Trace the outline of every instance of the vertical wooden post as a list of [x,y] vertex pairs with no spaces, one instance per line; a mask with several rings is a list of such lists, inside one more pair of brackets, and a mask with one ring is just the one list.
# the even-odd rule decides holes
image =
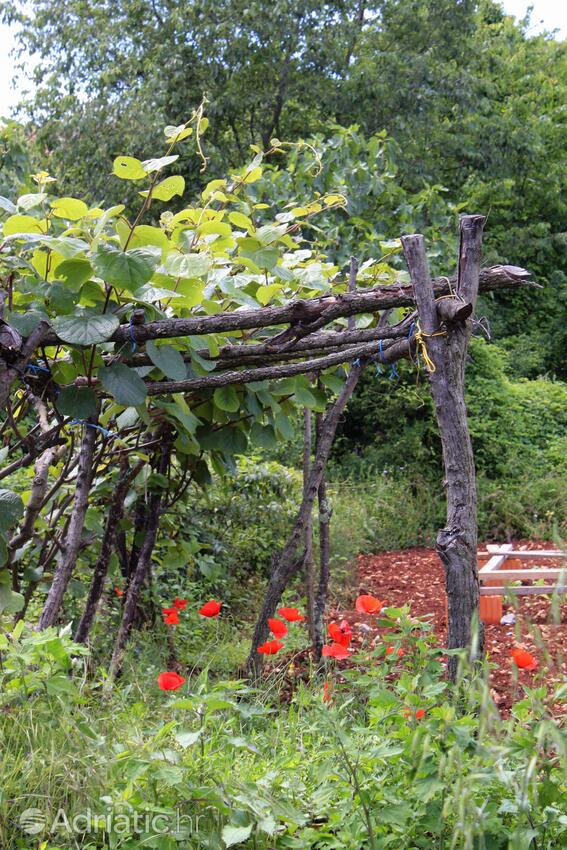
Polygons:
[[[477,507],[474,459],[468,426],[464,392],[465,363],[470,333],[470,321],[462,319],[460,310],[455,312],[456,320],[440,322],[428,268],[423,237],[419,235],[402,237],[402,241],[417,304],[419,325],[416,336],[428,373],[442,445],[447,496],[447,524],[437,535],[437,551],[444,565],[448,603],[448,648],[470,648],[471,657],[476,657],[482,638],[480,622],[477,646],[473,646],[473,623],[477,615],[480,595],[477,562]],[[475,215],[461,217],[457,289],[455,300],[469,306],[465,313],[474,311],[478,293],[484,216]],[[454,679],[458,661],[452,656],[449,660],[449,673]]]

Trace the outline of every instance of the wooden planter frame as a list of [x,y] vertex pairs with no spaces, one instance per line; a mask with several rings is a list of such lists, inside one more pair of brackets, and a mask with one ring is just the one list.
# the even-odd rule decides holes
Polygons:
[[[479,553],[479,560],[487,559],[485,563],[479,567],[480,593],[480,618],[486,624],[499,624],[503,613],[503,594],[513,594],[519,596],[528,595],[567,594],[567,567],[559,568],[542,567],[526,568],[522,567],[522,561],[548,558],[567,560],[567,553],[557,549],[551,550],[523,550],[515,549],[513,544],[493,545],[486,546],[486,552]],[[533,581],[542,579],[555,582],[554,584],[513,586],[509,582],[518,581]]]

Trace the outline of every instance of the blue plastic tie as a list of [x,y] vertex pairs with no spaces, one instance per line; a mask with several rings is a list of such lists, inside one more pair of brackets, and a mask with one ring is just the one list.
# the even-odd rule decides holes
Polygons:
[[111,432],[102,426],[92,423],[91,423],[83,419],[74,418],[69,424],[72,425],[84,425],[99,431],[106,437],[112,436],[112,432]]
[[137,343],[134,335],[133,332],[132,322],[133,316],[130,317],[129,326],[129,332],[130,338],[132,342],[132,353],[136,352],[137,347]]
[[415,322],[412,321],[412,322],[409,329],[408,335],[408,339],[410,339],[414,331],[415,327]]
[[44,372],[49,373],[50,369],[46,367],[35,364],[28,364],[27,368],[32,371],[39,372]]

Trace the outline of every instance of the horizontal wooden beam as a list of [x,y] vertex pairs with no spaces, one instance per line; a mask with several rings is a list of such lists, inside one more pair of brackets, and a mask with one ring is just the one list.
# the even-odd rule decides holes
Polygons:
[[495,581],[500,579],[504,582],[524,580],[557,579],[563,574],[567,579],[567,570],[552,568],[548,569],[535,567],[532,569],[523,569],[497,570],[491,571],[483,576],[482,570],[478,573],[481,583],[485,580]]
[[[512,548],[512,544],[503,544],[499,549],[499,555],[493,555],[487,563],[480,568],[479,573],[486,573],[491,572],[499,568],[505,561],[508,553]],[[487,546],[488,554],[492,554],[491,546]],[[479,557],[483,557],[484,553],[479,553]]]
[[480,596],[504,596],[507,594],[512,594],[521,596],[528,595],[542,595],[567,594],[567,585],[560,586],[554,585],[532,586],[510,586],[480,587]]
[[[224,386],[251,383],[264,380],[275,380],[296,375],[313,373],[359,359],[364,360],[376,356],[376,343],[353,346],[343,351],[322,357],[290,364],[222,372],[182,381],[163,381],[146,383],[148,396],[176,393],[187,393],[205,389],[212,389]],[[388,364],[410,355],[415,347],[415,340],[404,339],[389,343],[388,347],[384,346],[380,362]]]
[[[390,285],[336,295],[328,295],[316,298],[295,300],[286,305],[224,312],[209,316],[198,316],[187,318],[162,319],[144,324],[122,324],[112,336],[110,341],[122,343],[134,340],[139,344],[148,340],[220,333],[282,325],[295,324],[304,327],[312,323],[319,327],[322,319],[326,325],[339,318],[368,313],[377,313],[390,308],[415,306],[413,287],[409,285]],[[530,284],[528,270],[501,265],[482,270],[480,274],[480,291],[496,291]],[[434,297],[452,294],[457,280],[445,277],[434,280]],[[52,330],[44,340],[44,345],[56,345],[62,342]]]
[[[530,560],[536,558],[562,558],[567,560],[567,553],[558,549],[554,550],[521,550],[507,549],[505,552],[505,557],[515,559]],[[501,547],[497,547],[492,545],[487,545],[488,554],[499,554],[501,551]],[[480,557],[485,553],[479,553]]]

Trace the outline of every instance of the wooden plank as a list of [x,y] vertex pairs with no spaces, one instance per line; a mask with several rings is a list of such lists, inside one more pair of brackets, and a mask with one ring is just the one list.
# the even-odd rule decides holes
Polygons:
[[498,569],[505,561],[508,556],[508,551],[512,550],[512,544],[505,544],[500,547],[495,547],[499,550],[497,555],[492,552],[493,546],[488,545],[487,550],[489,554],[493,555],[487,563],[480,568],[479,573],[486,573]]
[[[567,553],[557,550],[511,550],[506,553],[506,557],[527,560],[534,558],[562,558],[567,560]],[[487,554],[495,556],[498,553],[490,551],[487,546]],[[480,552],[478,557],[482,557],[485,553]]]
[[510,594],[519,595],[540,595],[567,594],[567,586],[548,585],[540,586],[535,586],[511,586],[489,587],[480,587],[480,596],[493,596]]
[[[525,569],[495,570],[490,572],[490,580],[497,580],[507,581],[551,579],[557,580],[562,575],[567,578],[567,570],[551,568],[547,569],[541,568],[534,568],[532,569]],[[483,580],[482,570],[479,574],[481,583]]]

